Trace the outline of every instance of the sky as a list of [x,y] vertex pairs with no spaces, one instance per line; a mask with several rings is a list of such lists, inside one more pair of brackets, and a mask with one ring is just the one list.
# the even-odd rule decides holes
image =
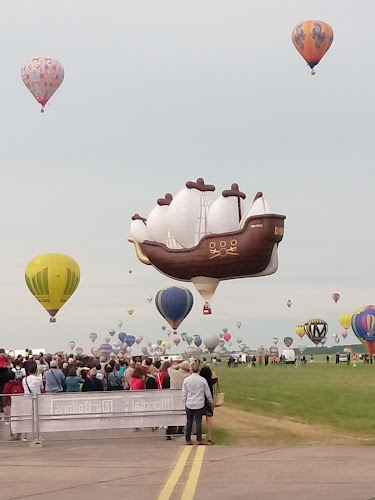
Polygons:
[[[75,1],[54,2],[21,0],[7,3],[0,20],[2,75],[0,82],[1,135],[0,152],[0,226],[2,235],[0,249],[0,345],[10,349],[44,347],[50,351],[67,348],[71,339],[87,351],[92,345],[88,333],[97,332],[101,342],[121,318],[125,333],[145,336],[145,342],[162,338],[163,319],[145,297],[174,282],[150,267],[140,264],[128,239],[131,216],[137,212],[147,217],[158,198],[168,192],[175,194],[189,181],[201,177],[216,186],[217,195],[236,181],[250,199],[260,190],[275,213],[286,215],[284,238],[279,247],[279,270],[274,276],[221,282],[212,302],[213,316],[202,316],[203,301],[192,285],[187,285],[194,293],[195,307],[179,329],[192,334],[220,333],[224,327],[253,348],[272,344],[272,338],[290,336],[299,344],[293,328],[311,318],[320,317],[329,322],[328,345],[333,343],[332,334],[340,331],[338,316],[374,302],[372,271],[375,236],[371,229],[373,221],[374,150],[373,121],[375,71],[372,64],[375,31],[365,28],[375,13],[373,0],[359,0],[354,4],[340,0],[264,0],[252,3],[247,0],[160,0],[156,2],[140,0]],[[25,266],[36,255],[50,252],[67,253],[79,263],[82,283],[57,316],[57,324],[50,324],[48,314],[29,292],[24,279]],[[22,64],[35,55],[57,58],[65,67],[65,79],[43,114],[19,75]],[[322,19],[332,26],[335,37],[331,48],[317,68],[314,77],[290,40],[293,27],[304,19]],[[333,291],[342,294],[337,305],[330,299]],[[131,317],[125,312],[129,305],[136,310]],[[285,304],[289,298],[294,303],[289,310]],[[356,341],[352,332],[346,342]],[[243,321],[238,333],[236,321]]]

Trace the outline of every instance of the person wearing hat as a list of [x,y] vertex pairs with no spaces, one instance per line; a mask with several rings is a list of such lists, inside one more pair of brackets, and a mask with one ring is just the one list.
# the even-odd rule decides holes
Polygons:
[[56,360],[52,360],[50,363],[50,369],[45,371],[43,375],[43,380],[45,384],[45,389],[47,393],[57,393],[64,392],[65,386],[65,377],[62,371],[58,369],[58,365]]

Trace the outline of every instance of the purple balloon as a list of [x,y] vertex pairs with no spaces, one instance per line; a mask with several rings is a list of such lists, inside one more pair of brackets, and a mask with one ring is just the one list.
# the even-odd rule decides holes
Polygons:
[[101,344],[99,348],[100,352],[107,355],[111,353],[113,349],[113,348],[110,344],[106,343],[105,344]]
[[332,295],[332,299],[333,299],[336,304],[340,298],[340,294],[338,293],[333,293]]

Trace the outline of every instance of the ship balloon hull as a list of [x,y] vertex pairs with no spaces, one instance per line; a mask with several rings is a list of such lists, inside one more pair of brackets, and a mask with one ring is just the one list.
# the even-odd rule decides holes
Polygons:
[[165,275],[181,281],[190,281],[194,278],[201,276],[223,280],[273,274],[277,269],[277,247],[283,237],[285,216],[274,214],[265,214],[248,217],[242,229],[227,233],[205,235],[196,246],[188,249],[171,249],[162,243],[147,241],[139,243],[131,238],[128,240],[135,244],[137,256],[141,262],[152,265]]

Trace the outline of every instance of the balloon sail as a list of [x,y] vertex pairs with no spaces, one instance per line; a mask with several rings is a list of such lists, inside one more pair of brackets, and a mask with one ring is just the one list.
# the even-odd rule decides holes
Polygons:
[[55,316],[62,307],[71,297],[78,286],[80,279],[80,270],[76,261],[67,255],[59,254],[44,254],[38,256],[31,260],[26,269],[25,274],[26,283],[30,291],[51,316],[50,322],[56,322]]
[[93,333],[95,332],[89,334],[90,341],[91,340],[93,342],[95,342],[98,337],[97,333]]
[[320,61],[331,46],[334,37],[332,28],[327,23],[320,21],[308,20],[310,21],[304,21],[295,26],[292,33],[292,42],[297,50],[311,68],[311,74],[315,75],[315,67]]
[[293,343],[293,339],[290,337],[286,337],[285,336],[284,341],[285,346],[289,348]]
[[45,105],[60,86],[64,79],[64,68],[58,61],[51,58],[43,57],[35,57],[23,65],[21,69],[21,76],[24,83],[29,90],[33,95],[37,101],[42,106],[41,111],[43,114]]
[[[213,201],[211,196],[216,187],[206,183],[200,178],[195,182],[187,182],[186,187],[176,195],[175,199],[169,194],[157,201],[158,205],[146,219],[136,214],[132,219],[129,241],[134,244],[138,259],[144,264],[152,265],[163,274],[180,281],[191,281],[205,301],[203,314],[211,314],[210,302],[220,281],[245,277],[259,277],[276,273],[278,266],[277,248],[283,237],[285,216],[271,213],[262,193],[257,193],[253,202],[247,210],[243,210],[243,201],[246,196],[239,189],[237,184],[232,184],[231,189],[223,191],[218,200]],[[175,243],[170,243],[170,235]]]
[[171,326],[175,331],[192,309],[193,303],[194,302],[192,293],[187,288],[173,286],[164,288],[158,291],[155,298],[155,303],[159,312],[163,317]]
[[295,330],[297,335],[301,338],[305,335],[305,329],[304,325],[300,325],[296,326]]
[[316,346],[320,343],[322,339],[326,337],[328,330],[328,324],[324,320],[318,319],[312,319],[305,323],[305,333],[309,338]]
[[357,337],[368,350],[371,355],[375,354],[375,305],[369,305],[358,310],[352,317],[351,323],[352,329],[354,333]]

